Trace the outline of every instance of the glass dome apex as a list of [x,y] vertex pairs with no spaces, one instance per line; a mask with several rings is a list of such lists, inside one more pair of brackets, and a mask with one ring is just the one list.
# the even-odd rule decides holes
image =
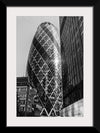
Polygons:
[[39,26],[42,26],[51,25],[55,27],[51,22],[45,21],[46,22],[42,22]]
[[44,28],[47,27],[53,28],[57,31],[55,32],[58,32],[58,30],[56,26],[52,23],[47,21],[44,22],[43,22],[38,26],[37,30],[37,32],[40,27]]

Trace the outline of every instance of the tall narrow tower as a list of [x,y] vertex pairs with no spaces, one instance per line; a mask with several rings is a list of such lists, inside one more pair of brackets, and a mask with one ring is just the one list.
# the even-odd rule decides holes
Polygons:
[[[28,78],[31,88],[36,89],[38,100],[40,104],[41,108],[39,116],[44,116],[42,115],[49,116],[59,116],[59,113],[62,108],[63,102],[62,82],[61,60],[61,54],[60,41],[58,33],[56,27],[52,24],[48,22],[44,22],[46,23],[43,23],[39,26],[33,39],[29,53],[29,55],[27,65],[27,72]],[[38,107],[38,102],[36,106]]]
[[[63,105],[65,109],[66,110],[62,112],[63,116],[76,116],[74,115],[82,116],[83,114],[83,109],[80,108],[83,108],[83,71],[84,64],[83,59],[83,51],[84,53],[83,46],[84,42],[83,44],[84,32],[83,30],[84,24],[84,20],[83,16],[66,16],[66,17],[61,16],[60,19],[60,31],[61,45],[62,61],[62,72],[63,90]],[[78,108],[75,107],[79,106],[78,107]]]

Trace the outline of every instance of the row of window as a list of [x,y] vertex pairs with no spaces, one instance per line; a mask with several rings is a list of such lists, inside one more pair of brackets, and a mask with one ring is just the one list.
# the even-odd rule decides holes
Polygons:
[[63,42],[65,49],[66,61],[68,66],[68,70],[69,82],[74,85],[78,83],[79,82],[83,79],[83,68],[82,70],[83,62],[83,41],[82,43],[79,29],[81,27],[82,29],[83,23],[82,25],[83,21],[82,20],[80,24],[79,21],[81,18],[81,16],[79,20],[79,17],[66,17],[66,21],[62,32],[61,38]]

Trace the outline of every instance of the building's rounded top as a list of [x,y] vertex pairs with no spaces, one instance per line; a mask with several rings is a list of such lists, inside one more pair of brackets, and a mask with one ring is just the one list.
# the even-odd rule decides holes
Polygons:
[[44,22],[39,25],[40,26],[45,26],[50,25],[54,27],[55,27],[52,23],[48,22]]
[[54,40],[56,40],[59,46],[60,46],[60,39],[57,27],[52,24],[53,23],[48,22],[44,22],[40,24],[37,29],[35,36],[33,37],[37,38],[35,39],[40,38],[38,37],[42,35],[42,37],[46,35],[47,36],[48,36]]
[[51,32],[53,28],[57,33],[58,31],[58,30],[56,26],[53,26],[55,25],[50,22],[44,22],[42,23],[38,26],[37,31],[38,31],[40,27],[42,28],[49,27],[51,30]]

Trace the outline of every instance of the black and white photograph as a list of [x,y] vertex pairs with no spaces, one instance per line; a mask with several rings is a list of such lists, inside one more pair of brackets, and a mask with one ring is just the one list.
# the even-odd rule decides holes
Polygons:
[[84,115],[83,107],[84,103],[83,90],[83,37],[84,16],[25,16],[17,16],[16,21],[16,32],[17,42],[16,46],[17,50],[16,57],[17,62],[16,63],[16,68],[17,72],[16,79],[16,108],[18,117],[24,116],[37,117],[35,116],[42,117],[83,117]]
[[8,7],[7,10],[7,75],[7,125],[10,126],[82,126],[93,125],[93,86],[92,77],[93,79],[92,70],[92,58],[93,42],[92,38],[93,32],[92,25],[93,27],[93,18],[92,13],[93,9],[91,7],[87,8],[83,7],[13,7]]

